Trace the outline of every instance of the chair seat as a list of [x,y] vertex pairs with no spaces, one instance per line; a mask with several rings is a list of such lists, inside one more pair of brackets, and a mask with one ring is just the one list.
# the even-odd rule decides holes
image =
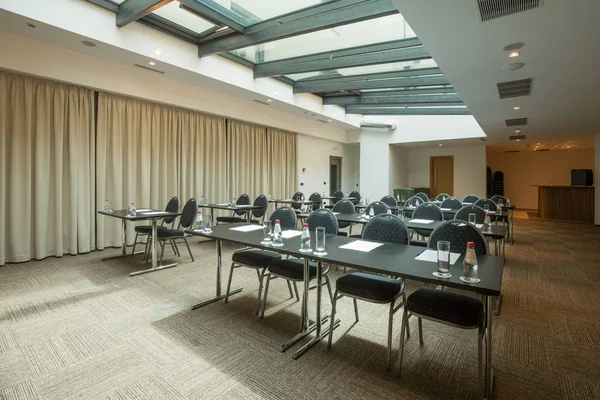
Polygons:
[[167,228],[162,230],[157,231],[157,237],[160,238],[180,237],[184,237],[185,235],[184,231],[176,229],[171,229]]
[[[140,226],[136,226],[135,229],[136,232],[146,234],[150,234],[152,231],[152,226],[150,225],[142,225]],[[157,226],[157,231],[168,229],[166,226]]]
[[223,216],[221,217],[217,217],[217,222],[232,223],[248,222],[246,218],[230,216]]
[[[268,268],[269,272],[286,278],[291,280],[302,281],[304,276],[304,259],[286,259],[272,262]],[[309,276],[311,280],[316,277],[317,271],[317,262],[309,262]]]
[[484,308],[483,304],[480,300],[467,296],[447,291],[425,288],[421,288],[409,295],[407,301],[407,310],[423,316],[461,326],[466,327],[478,327],[482,320]]
[[234,252],[232,256],[232,261],[238,263],[253,267],[262,268],[267,267],[272,261],[277,260],[281,260],[281,255],[277,253],[269,251],[255,250],[245,250],[243,251]]
[[423,240],[410,240],[410,245],[421,247],[427,247],[428,242]]
[[403,282],[392,278],[376,275],[357,272],[343,276],[336,281],[336,289],[341,293],[369,300],[380,302],[389,302],[396,298],[396,296],[402,292],[403,288]]

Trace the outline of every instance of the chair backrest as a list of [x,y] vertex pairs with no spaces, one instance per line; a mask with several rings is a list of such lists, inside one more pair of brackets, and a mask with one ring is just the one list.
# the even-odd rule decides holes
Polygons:
[[[412,219],[424,219],[438,221],[443,221],[444,219],[443,213],[440,208],[440,207],[433,203],[423,203],[414,210],[412,215]],[[429,237],[431,233],[431,230],[418,229],[414,229],[418,234],[425,237]]]
[[308,200],[315,202],[311,205],[313,210],[314,210],[318,209],[322,207],[322,197],[320,193],[316,192],[312,193],[314,194],[311,194]]
[[405,207],[416,207],[427,202],[422,199],[422,197],[416,196],[416,195],[409,198],[405,201]]
[[[236,205],[250,205],[250,198],[247,194],[243,194],[236,200]],[[249,211],[246,209],[242,209],[240,210],[236,210],[234,213],[238,215],[243,215],[247,213]]]
[[[354,205],[352,201],[345,199],[343,199],[339,201],[333,206],[332,212],[338,212],[344,214],[354,213],[355,209]],[[352,223],[343,221],[343,222],[338,221],[339,228],[344,228],[348,227]]]
[[380,201],[376,201],[371,203],[366,207],[365,212],[367,214],[369,214],[370,207],[372,206],[374,210],[374,214],[376,215],[383,214],[387,213],[388,207],[388,205]]
[[[165,211],[169,212],[176,213],[179,211],[180,206],[180,202],[179,197],[175,196],[170,199],[165,208]],[[172,224],[176,218],[177,217],[172,217],[170,218],[164,218],[163,221],[164,224]]]
[[488,252],[487,243],[482,233],[473,226],[461,220],[451,220],[445,222],[442,224],[432,232],[428,242],[428,248],[433,249],[437,249],[437,242],[442,240],[450,242],[450,246],[451,252],[463,254],[466,252],[467,242],[474,242],[476,254],[487,254]]
[[332,197],[334,197],[333,202],[334,205],[336,203],[344,197],[344,195],[342,191],[337,191],[333,193]]
[[425,202],[429,202],[430,200],[427,194],[423,192],[418,192],[420,193],[416,193],[415,196],[419,197]]
[[459,200],[455,198],[448,198],[442,202],[440,207],[443,208],[448,208],[457,210],[461,208],[463,203]]
[[445,200],[446,199],[452,197],[449,194],[445,193],[441,193],[436,196],[435,201],[437,201],[441,202]]
[[309,231],[315,231],[317,227],[325,227],[326,234],[337,234],[339,229],[338,221],[334,214],[328,209],[320,209],[314,211],[310,213],[305,222],[308,224]]
[[292,200],[293,200],[297,203],[292,203],[291,205],[293,209],[297,210],[301,208],[301,202],[304,198],[304,194],[302,192],[298,191],[292,196]]
[[191,227],[198,212],[198,204],[195,198],[190,198],[186,203],[183,208],[181,215],[179,226],[187,229]]
[[360,201],[361,197],[361,194],[357,191],[352,191],[349,196],[349,197],[354,199],[350,201],[355,205],[358,205]]
[[499,204],[500,200],[502,203],[502,204],[506,205],[507,201],[505,197],[500,195],[495,195],[491,197],[490,200],[497,204]]
[[474,203],[478,200],[479,200],[479,197],[475,195],[471,194],[466,196],[465,196],[463,200],[463,203],[469,203],[473,204]]
[[497,204],[491,200],[487,198],[482,198],[475,202],[474,205],[477,206],[481,207],[483,210],[485,204],[488,204],[490,210],[495,211],[497,207]]
[[404,244],[409,244],[409,235],[407,227],[401,219],[394,215],[386,214],[381,214],[370,220],[366,225],[362,233],[362,238],[370,240]]
[[390,195],[385,195],[380,201],[391,207],[394,207],[398,205],[397,201],[394,197]]
[[454,218],[457,220],[468,221],[469,214],[474,213],[476,216],[476,224],[483,224],[485,217],[485,212],[482,207],[472,205],[468,205],[463,207],[459,210],[458,210]]
[[255,200],[253,204],[255,206],[259,206],[262,208],[252,210],[252,213],[254,217],[258,218],[263,217],[266,213],[269,205],[267,197],[264,195],[259,195]]
[[297,224],[297,216],[295,212],[292,208],[288,207],[280,207],[272,213],[269,219],[274,227],[276,220],[280,220],[280,225],[282,230],[286,230],[295,229]]

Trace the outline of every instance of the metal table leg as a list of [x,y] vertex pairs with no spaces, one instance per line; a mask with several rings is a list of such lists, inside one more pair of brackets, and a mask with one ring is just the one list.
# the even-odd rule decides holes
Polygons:
[[[222,294],[221,287],[222,258],[222,244],[221,240],[216,240],[217,265],[216,286],[216,295],[213,297],[196,304],[192,306],[192,310],[208,305],[225,298],[225,294]],[[243,288],[239,288],[229,292],[229,295],[237,294],[243,290]]]
[[492,393],[493,372],[492,367],[492,340],[494,305],[493,296],[486,296],[486,342],[485,365],[485,390],[484,394],[486,399],[491,399]]
[[126,219],[122,219],[122,251],[120,255],[102,258],[102,261],[112,260],[115,259],[122,258],[127,256],[126,247]]
[[177,263],[168,264],[166,265],[162,265],[158,266],[157,253],[156,245],[157,243],[157,219],[152,219],[152,234],[151,238],[152,242],[151,244],[152,262],[152,268],[144,270],[134,272],[130,273],[130,276],[135,276],[148,273],[162,270],[174,267],[178,265]]
[[513,209],[509,209],[509,233],[510,243],[511,245],[514,244],[514,218],[513,220],[514,211]]

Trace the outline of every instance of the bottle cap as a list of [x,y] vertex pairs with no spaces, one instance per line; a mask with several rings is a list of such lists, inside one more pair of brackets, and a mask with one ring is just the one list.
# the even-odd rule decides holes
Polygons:
[[467,247],[470,248],[474,248],[474,242],[467,242]]
[[278,220],[277,218],[275,221],[276,224],[279,224],[280,222],[279,218]]
[[372,204],[370,207],[371,208],[373,208]]
[[304,223],[303,226],[304,228],[308,228],[308,224],[306,223]]

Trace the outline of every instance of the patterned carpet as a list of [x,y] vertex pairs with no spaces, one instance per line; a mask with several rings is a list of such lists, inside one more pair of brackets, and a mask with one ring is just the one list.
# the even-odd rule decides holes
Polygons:
[[[236,269],[233,286],[244,286],[243,293],[233,296],[229,304],[219,303],[191,312],[190,305],[214,294],[214,243],[194,243],[195,264],[184,256],[179,267],[130,279],[127,273],[141,268],[136,259],[100,261],[109,254],[119,254],[117,249],[0,267],[0,399],[321,399],[474,399],[476,394],[476,333],[424,321],[425,345],[420,347],[414,335],[407,343],[402,380],[385,370],[387,307],[359,302],[361,321],[354,325],[352,302],[346,298],[339,302],[341,325],[335,333],[331,351],[322,342],[297,361],[290,352],[279,353],[279,345],[298,331],[300,304],[290,299],[285,283],[273,280],[264,321],[253,316],[258,285],[254,270]],[[501,316],[495,318],[494,366],[495,370],[494,395],[495,399],[600,399],[600,228],[587,225],[517,219],[515,246],[507,245]],[[397,355],[401,312],[395,322],[394,359]],[[234,248],[225,246],[225,261]],[[420,285],[408,282],[409,292]],[[329,300],[324,301],[324,309],[330,310]],[[416,320],[410,324],[416,334]]]

